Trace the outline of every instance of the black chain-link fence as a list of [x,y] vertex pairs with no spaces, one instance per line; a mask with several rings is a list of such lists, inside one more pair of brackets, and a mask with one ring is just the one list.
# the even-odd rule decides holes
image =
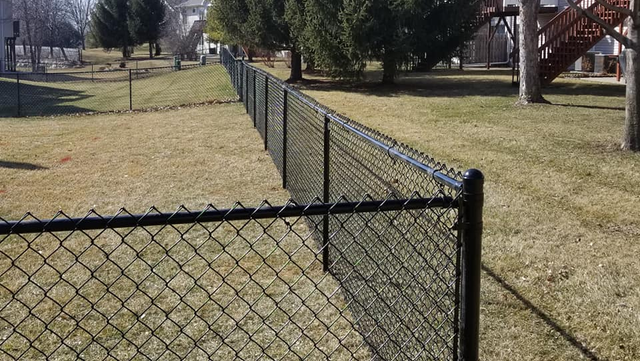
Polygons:
[[184,209],[166,215],[153,208],[145,215],[133,215],[124,210],[110,218],[91,212],[82,219],[70,219],[61,213],[51,220],[39,220],[29,214],[19,221],[0,220],[0,360],[171,360],[266,359],[289,360],[477,360],[482,216],[482,173],[472,170],[462,176],[403,144],[332,112],[269,75],[224,53],[222,60],[233,85],[264,140],[289,192],[298,202],[274,207],[266,203],[252,210],[239,204],[225,211],[211,207],[194,213]]
[[80,113],[139,110],[213,102],[235,100],[237,97],[224,68],[218,63],[208,65],[186,65],[179,67],[169,67],[138,69],[121,69],[108,71],[29,73],[0,73],[0,117],[27,116],[39,116]]
[[[465,327],[471,319],[477,320],[478,305],[468,304],[460,315],[461,304],[476,302],[474,290],[460,291],[460,272],[465,268],[460,260],[460,246],[473,267],[479,267],[479,248],[481,227],[461,226],[460,220],[465,214],[454,208],[445,208],[423,214],[422,217],[402,219],[406,227],[411,228],[412,238],[420,240],[419,244],[402,242],[394,232],[382,232],[388,222],[358,218],[344,222],[339,218],[312,218],[313,224],[322,224],[322,236],[324,268],[340,280],[350,309],[356,318],[355,327],[379,359],[456,359],[460,354],[463,359],[473,359],[474,348],[477,354],[477,326]],[[429,157],[405,145],[330,110],[271,75],[231,56],[229,52],[223,50],[221,59],[236,89],[283,178],[283,185],[297,201],[309,202],[319,196],[326,204],[342,198],[357,199],[367,196],[380,200],[389,194],[399,198],[407,198],[416,192],[427,197],[446,197],[464,202],[466,191],[477,192],[473,183],[465,188],[462,175]],[[343,226],[359,238],[355,246],[349,237],[331,236],[335,228]],[[473,268],[466,277],[465,286],[479,285],[479,268]],[[475,199],[465,215],[474,218],[478,213],[472,209],[482,202]],[[466,174],[468,179],[482,178],[481,173],[471,171]],[[467,246],[463,240],[465,235],[475,237]],[[352,276],[344,282],[346,275]]]
[[[253,210],[240,205],[221,211],[212,207],[194,213],[184,209],[168,215],[153,209],[143,215],[133,215],[122,209],[115,217],[105,217],[92,212],[80,219],[70,219],[61,213],[51,220],[41,221],[29,215],[14,223],[0,219],[0,358],[16,360],[108,360],[337,359],[387,359],[390,351],[399,359],[439,359],[453,347],[454,339],[432,340],[443,325],[455,319],[455,304],[444,304],[439,300],[450,295],[434,285],[432,274],[440,265],[427,237],[431,212],[454,212],[459,202],[448,197],[374,201],[323,203],[317,200],[309,205],[286,204],[277,208],[265,203]],[[322,238],[324,216],[333,224],[328,243],[338,242],[344,245],[331,256],[334,263],[351,264],[351,270],[323,273],[324,249],[315,242]],[[425,317],[415,317],[426,306],[433,312],[434,330],[422,326]],[[372,249],[367,243],[374,236],[394,240],[393,244],[379,244]],[[364,307],[387,306],[379,321]],[[372,344],[372,334],[386,342]],[[405,338],[408,330],[413,338]]]

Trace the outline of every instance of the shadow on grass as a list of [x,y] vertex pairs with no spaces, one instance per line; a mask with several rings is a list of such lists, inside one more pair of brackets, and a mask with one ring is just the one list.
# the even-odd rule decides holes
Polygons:
[[568,331],[563,328],[541,309],[536,306],[522,295],[513,287],[490,268],[483,264],[482,266],[482,270],[511,294],[534,314],[547,324],[547,325],[561,336],[574,347],[579,350],[584,357],[593,361],[602,361],[589,347],[580,341]]
[[5,161],[0,160],[0,168],[14,169],[21,170],[46,170],[49,168],[30,163],[17,162]]
[[[488,96],[511,97],[516,98],[518,94],[518,88],[511,83],[510,72],[503,70],[444,70],[425,73],[410,73],[401,75],[394,85],[384,85],[379,82],[376,71],[365,74],[365,80],[357,82],[338,80],[305,80],[297,84],[303,90],[331,91],[358,93],[366,95],[384,97],[396,97],[405,95],[423,97],[446,97],[451,98],[471,96]],[[581,95],[604,96],[624,96],[625,88],[616,84],[601,84],[568,82],[561,79],[542,89],[544,95],[568,95],[577,96]]]
[[39,116],[88,112],[92,110],[64,103],[68,103],[70,98],[75,101],[90,98],[91,96],[82,91],[78,90],[63,89],[54,87],[37,85],[20,82],[18,97],[18,86],[14,76],[12,79],[6,76],[0,79],[0,117]]

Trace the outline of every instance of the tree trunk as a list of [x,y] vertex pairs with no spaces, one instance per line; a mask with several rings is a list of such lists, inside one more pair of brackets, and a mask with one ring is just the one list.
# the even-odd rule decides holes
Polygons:
[[68,57],[65,50],[64,51],[64,47],[60,47],[61,52],[66,62],[67,60],[68,62]]
[[313,72],[316,70],[315,67],[315,63],[313,59],[312,58],[308,58],[306,62],[307,64],[306,69],[305,71],[309,72]]
[[290,76],[288,80],[290,82],[295,82],[299,81],[303,79],[302,70],[302,57],[300,53],[295,49],[291,49],[291,69]]
[[534,103],[547,103],[545,99],[542,97],[538,55],[538,40],[537,36],[538,28],[537,21],[540,4],[540,0],[519,0],[520,15],[519,38],[520,64],[520,77],[519,98],[516,104],[523,105]]
[[629,37],[634,43],[634,47],[625,49],[626,70],[624,75],[626,84],[626,101],[625,130],[622,145],[622,149],[636,151],[640,151],[640,111],[639,107],[640,101],[640,75],[640,44],[638,44],[638,30],[633,26],[629,26]]
[[154,54],[153,49],[153,42],[151,41],[149,41],[149,58],[152,59],[153,59]]
[[383,58],[383,73],[382,84],[393,84],[395,80],[397,69],[397,60],[395,54],[392,50],[386,49]]
[[162,52],[160,44],[156,42],[155,45],[155,56],[161,56]]

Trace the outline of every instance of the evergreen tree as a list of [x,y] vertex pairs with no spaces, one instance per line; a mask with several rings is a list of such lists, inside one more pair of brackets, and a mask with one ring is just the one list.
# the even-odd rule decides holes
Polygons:
[[122,50],[123,59],[129,56],[129,48],[132,44],[128,23],[128,0],[101,0],[96,4],[96,8],[92,16],[92,28],[95,39],[99,45],[106,49],[111,49],[118,48]]
[[290,81],[296,81],[302,79],[302,71],[301,50],[296,37],[292,32],[289,21],[296,22],[300,20],[304,13],[304,0],[225,0],[214,3],[212,16],[222,35],[221,37],[228,42],[240,44],[248,48],[257,48],[274,51],[283,50],[290,50],[292,55]]
[[149,44],[149,57],[152,58],[154,54],[153,49],[161,35],[162,28],[165,17],[165,6],[161,0],[130,0],[129,21],[128,20],[129,31],[136,44]]
[[459,46],[473,34],[477,2],[458,0],[344,0],[344,7],[341,13],[342,29],[342,44],[348,49],[347,54],[351,64],[361,64],[368,59],[374,58],[382,61],[383,69],[383,83],[393,83],[398,69],[403,63],[409,61],[411,57],[418,56],[431,67],[454,52]]

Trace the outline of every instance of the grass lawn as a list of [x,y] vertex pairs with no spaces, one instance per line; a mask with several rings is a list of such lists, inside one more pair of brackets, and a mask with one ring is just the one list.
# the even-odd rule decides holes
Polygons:
[[[82,351],[84,359],[104,359],[106,351],[95,343],[108,347],[114,359],[130,359],[138,349],[153,360],[163,355],[188,360],[244,358],[253,359],[265,353],[268,358],[297,359],[296,354],[323,360],[320,350],[340,360],[353,353],[357,358],[368,359],[368,351],[355,331],[336,281],[324,272],[307,224],[300,219],[289,227],[283,220],[196,226],[148,227],[153,236],[141,229],[67,234],[58,234],[66,249],[60,249],[60,241],[49,234],[5,237],[0,244],[0,333],[3,337],[0,350],[16,358],[26,350],[25,359],[44,360],[29,344],[55,359],[72,359]],[[275,167],[240,104],[229,104],[150,113],[0,120],[0,215],[6,219],[19,219],[27,210],[42,218],[50,218],[61,208],[70,216],[82,216],[93,207],[102,215],[111,215],[123,206],[133,213],[144,212],[151,204],[169,213],[182,204],[195,211],[211,203],[226,209],[238,200],[251,207],[267,197],[274,205],[284,203],[288,198]],[[195,343],[177,330],[181,329],[207,351],[218,350],[209,357],[198,350],[188,355]],[[64,344],[53,334],[68,335]],[[14,298],[20,299],[29,309],[14,301],[5,307]],[[35,316],[48,322],[47,330]],[[16,329],[33,342],[16,335]],[[129,342],[120,342],[123,332]]]
[[[20,96],[21,116],[32,116],[90,112],[100,112],[129,109],[130,84],[128,72],[117,71],[96,74],[92,81],[92,74],[64,75],[41,75],[20,79]],[[235,93],[229,82],[229,78],[223,66],[218,64],[177,71],[166,69],[133,73],[131,91],[133,99],[133,109],[144,109],[165,106],[173,106],[211,101],[226,101],[235,98]],[[16,116],[18,109],[18,88],[15,78],[0,78],[0,117]]]
[[[412,74],[402,77],[396,86],[384,87],[367,81],[357,84],[339,82],[313,75],[299,87],[324,104],[358,121],[383,132],[461,170],[474,166],[484,171],[487,179],[483,262],[481,350],[483,360],[638,360],[640,356],[640,265],[637,259],[640,249],[640,190],[637,185],[640,178],[640,155],[621,152],[619,148],[624,119],[624,87],[616,84],[601,84],[579,80],[559,79],[543,91],[552,104],[518,108],[513,106],[518,90],[511,86],[510,70],[469,70]],[[289,71],[279,62],[274,70],[258,65],[285,79]],[[378,79],[379,71],[370,71],[366,80]]]

